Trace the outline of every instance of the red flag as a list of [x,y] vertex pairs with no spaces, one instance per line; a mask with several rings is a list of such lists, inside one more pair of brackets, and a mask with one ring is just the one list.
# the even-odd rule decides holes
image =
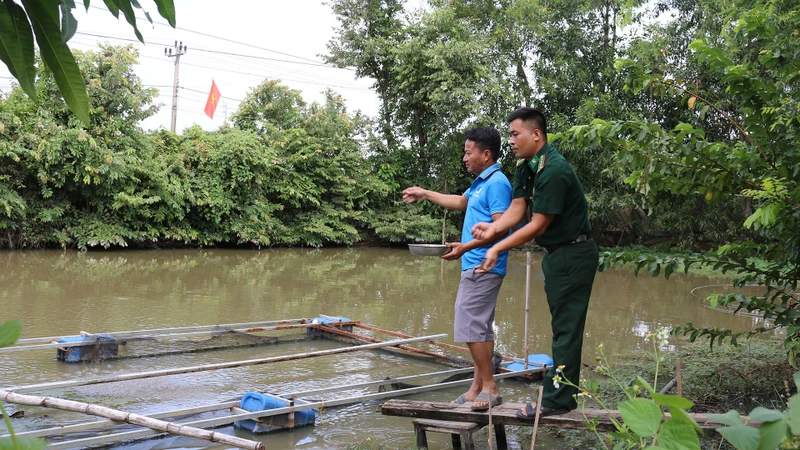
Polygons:
[[204,111],[209,117],[213,119],[213,116],[220,99],[221,98],[220,93],[213,79],[212,78],[212,83],[211,88],[206,105]]

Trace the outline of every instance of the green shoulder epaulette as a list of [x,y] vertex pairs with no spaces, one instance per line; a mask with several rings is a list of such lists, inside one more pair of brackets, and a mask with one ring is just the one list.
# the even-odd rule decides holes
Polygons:
[[544,168],[545,167],[546,155],[542,155],[539,161],[539,163],[537,173],[541,172]]
[[519,158],[516,163],[516,167],[518,167],[524,164],[526,160],[523,158]]

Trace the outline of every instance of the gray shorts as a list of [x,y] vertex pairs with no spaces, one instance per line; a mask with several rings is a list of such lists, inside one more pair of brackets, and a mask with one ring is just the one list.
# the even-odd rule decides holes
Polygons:
[[462,272],[455,305],[454,336],[454,341],[459,343],[486,342],[494,340],[493,325],[497,298],[503,280],[502,276],[492,273],[474,273],[474,269],[469,269]]

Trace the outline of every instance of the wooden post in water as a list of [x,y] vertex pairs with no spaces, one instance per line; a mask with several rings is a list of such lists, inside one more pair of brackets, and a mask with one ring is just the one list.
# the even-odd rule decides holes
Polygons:
[[538,428],[540,413],[542,406],[543,389],[543,385],[540,385],[539,387],[537,405],[535,417],[534,422],[534,427],[532,435],[532,440],[530,449],[534,450]]
[[526,251],[526,285],[525,298],[524,343],[524,347],[523,358],[525,359],[524,366],[524,370],[528,370],[528,354],[529,350],[528,339],[528,328],[529,308],[530,288],[531,266],[531,251]]
[[50,397],[37,397],[5,391],[0,391],[0,397],[4,402],[34,406],[39,406],[83,413],[132,424],[172,434],[186,436],[224,444],[243,449],[264,450],[263,443],[202,429],[159,420],[148,417],[109,408],[93,404]]

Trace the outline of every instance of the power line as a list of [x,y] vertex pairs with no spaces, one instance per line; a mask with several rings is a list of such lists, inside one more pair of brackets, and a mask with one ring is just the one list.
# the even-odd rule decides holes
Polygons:
[[[270,77],[287,81],[345,89],[370,91],[370,89],[361,87],[355,83],[348,86],[340,84],[331,84],[317,82],[301,78],[286,78],[282,75],[296,73],[296,70],[289,70]],[[303,64],[313,67],[319,67],[334,68],[336,67],[316,64],[302,63],[248,55],[241,55],[233,53],[201,49],[196,49],[193,47],[194,50],[205,51],[226,56],[234,56],[234,58],[251,58]],[[259,79],[268,78],[263,74],[257,74],[220,68],[213,66],[205,66],[188,63],[183,64],[190,65],[198,67],[215,69],[234,73],[255,76]],[[104,37],[126,41],[137,42],[136,40],[89,33],[78,32],[77,34],[82,34],[99,37]],[[342,81],[334,78],[316,75],[307,75],[317,80],[327,80],[339,83]],[[140,54],[140,58],[144,58],[160,60],[160,58]],[[77,41],[73,41],[80,45],[90,46],[94,44]],[[244,66],[259,71],[262,67]],[[276,67],[266,66],[270,72],[275,71]],[[219,62],[217,58],[210,61]],[[243,63],[237,62],[241,67]],[[302,74],[296,74],[302,76]]]
[[[354,90],[370,91],[370,89],[358,87],[353,87],[308,81],[288,78],[282,78],[283,81],[294,81],[294,82],[331,87]],[[182,63],[185,65],[228,72],[238,74],[258,77],[263,78],[269,78],[261,74],[257,74],[210,66],[187,63]],[[142,55],[139,57],[163,61],[163,59],[146,55]]]
[[[198,31],[188,29],[176,26],[175,29],[184,31],[229,42],[254,48],[295,58],[312,62],[319,64],[324,64],[323,62],[283,52],[262,47],[255,45],[229,39]],[[91,6],[89,7],[109,12],[108,9],[95,6]],[[170,26],[169,24],[157,21],[151,23],[166,26]],[[140,20],[149,20],[145,18],[137,17]]]
[[[210,53],[227,55],[253,59],[263,60],[312,66],[346,70],[352,71],[355,69],[349,68],[343,68],[321,62],[314,62],[294,61],[267,57],[255,55],[242,54],[202,48],[192,47],[192,51],[197,51]],[[117,40],[136,43],[140,43],[140,41],[133,39],[83,32],[77,32],[76,34],[101,38]],[[169,44],[155,42],[150,42],[160,45],[171,45]]]

